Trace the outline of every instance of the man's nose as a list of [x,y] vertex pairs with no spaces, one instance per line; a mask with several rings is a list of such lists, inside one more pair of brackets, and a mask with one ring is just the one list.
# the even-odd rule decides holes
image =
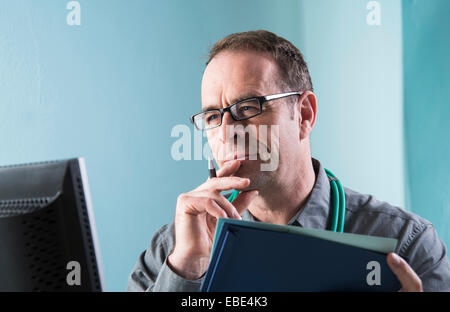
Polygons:
[[222,119],[222,123],[220,127],[219,126],[220,135],[220,139],[221,143],[226,144],[228,139],[228,141],[234,138],[234,134],[230,135],[232,137],[227,137],[227,128],[234,125],[236,122],[232,117],[230,112],[227,111],[223,113]]

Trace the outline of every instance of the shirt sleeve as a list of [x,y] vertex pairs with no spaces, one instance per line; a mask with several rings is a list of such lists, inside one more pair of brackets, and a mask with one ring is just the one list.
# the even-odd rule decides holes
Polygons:
[[432,224],[422,224],[415,227],[400,254],[410,260],[409,263],[411,267],[416,273],[422,281],[422,286],[424,291],[450,291],[450,264],[448,259],[446,246],[438,236],[437,232]]
[[166,225],[159,230],[153,237],[146,251],[142,252],[137,261],[129,277],[126,291],[137,292],[196,292],[200,290],[201,285],[203,278],[195,280],[187,280],[175,273],[171,269],[167,264],[167,258],[173,247],[173,226]]

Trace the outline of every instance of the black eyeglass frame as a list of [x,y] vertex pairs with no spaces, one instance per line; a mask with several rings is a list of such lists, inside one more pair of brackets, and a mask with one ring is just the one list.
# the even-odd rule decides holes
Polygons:
[[[238,101],[227,107],[223,108],[218,108],[206,110],[193,115],[190,118],[191,122],[197,130],[204,131],[210,130],[218,127],[222,125],[223,120],[223,116],[225,112],[229,112],[233,120],[238,121],[246,120],[255,117],[263,113],[262,106],[263,104],[269,101],[295,95],[301,96],[305,92],[296,91],[287,92],[263,96],[249,98]],[[243,118],[239,118],[235,117],[231,109],[237,105],[245,102],[254,101],[254,99],[258,101],[260,108],[258,113],[252,116]],[[202,129],[198,128],[194,120],[196,116],[213,111],[219,111],[221,118],[219,124],[210,128]]]

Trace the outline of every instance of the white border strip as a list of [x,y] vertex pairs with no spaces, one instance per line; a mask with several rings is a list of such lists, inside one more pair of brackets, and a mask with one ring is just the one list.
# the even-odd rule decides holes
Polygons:
[[77,158],[80,170],[83,189],[90,225],[91,230],[95,256],[97,263],[98,273],[101,287],[101,291],[105,291],[105,285],[103,267],[100,252],[95,222],[90,193],[89,188],[85,161],[86,160],[82,157]]

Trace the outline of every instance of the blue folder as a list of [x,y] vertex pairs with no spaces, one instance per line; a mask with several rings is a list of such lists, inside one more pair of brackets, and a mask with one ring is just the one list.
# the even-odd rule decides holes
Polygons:
[[[201,291],[211,292],[231,291],[254,292],[331,291],[398,291],[401,287],[399,282],[388,266],[386,260],[387,252],[374,251],[373,246],[368,249],[361,247],[361,243],[351,245],[340,241],[365,238],[361,235],[336,233],[328,231],[313,230],[312,236],[305,228],[305,233],[295,232],[292,226],[276,226],[268,227],[259,222],[241,221],[226,219],[219,219],[210,263],[201,287]],[[377,243],[384,242],[391,246],[395,246],[398,241],[391,239],[375,238]],[[367,236],[369,242],[372,236]],[[374,262],[378,267],[373,266]]]

